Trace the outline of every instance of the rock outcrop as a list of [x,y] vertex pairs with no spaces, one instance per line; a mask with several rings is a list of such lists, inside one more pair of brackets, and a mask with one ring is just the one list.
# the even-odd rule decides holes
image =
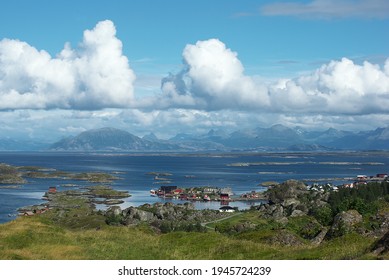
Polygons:
[[275,186],[271,188],[266,192],[269,202],[268,204],[263,204],[258,208],[263,214],[266,218],[272,218],[276,220],[280,220],[286,217],[294,217],[303,216],[308,214],[309,208],[300,200],[309,193],[304,183],[299,181],[293,180],[289,180],[281,184]]
[[130,207],[123,210],[116,206],[111,207],[104,213],[108,220],[107,222],[111,224],[119,224],[127,226],[135,226],[141,223],[147,223],[158,231],[166,232],[176,230],[201,230],[202,228],[201,223],[218,219],[225,217],[228,214],[213,210],[203,210],[199,211],[195,209],[193,203],[175,204],[169,202],[164,204],[160,203],[156,203],[152,205],[147,204],[137,207]]
[[358,211],[354,210],[348,210],[347,212],[343,211],[337,214],[334,219],[333,223],[328,233],[331,237],[341,236],[354,230],[356,226],[357,225],[362,222],[363,219],[361,214]]
[[373,253],[378,254],[384,254],[388,252],[389,252],[389,230],[381,239],[376,242],[373,248]]
[[297,200],[300,196],[302,194],[307,192],[306,185],[302,182],[294,180],[289,180],[285,182],[276,186],[275,186],[267,191],[267,195],[270,202],[270,203],[279,204],[286,204],[287,206],[299,203]]
[[134,225],[138,224],[142,222],[151,222],[157,219],[157,218],[153,213],[138,209],[134,207],[130,207],[122,211],[123,217],[124,215],[123,224],[126,225]]
[[269,243],[274,245],[291,246],[298,246],[303,244],[303,242],[301,238],[294,234],[286,230],[280,230],[273,236],[269,239]]
[[263,204],[258,208],[265,218],[271,218],[276,220],[280,220],[286,217],[298,217],[308,215],[313,210],[321,207],[328,206],[329,192],[313,192],[308,190],[303,182],[294,180],[289,180],[281,184],[276,185],[269,189],[266,193],[269,203],[267,204]]
[[312,245],[313,245],[317,246],[321,244],[321,243],[324,239],[327,234],[327,233],[329,229],[327,228],[323,228],[318,235],[311,240]]

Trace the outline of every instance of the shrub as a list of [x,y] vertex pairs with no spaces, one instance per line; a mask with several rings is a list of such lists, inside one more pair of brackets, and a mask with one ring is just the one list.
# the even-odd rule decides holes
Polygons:
[[123,220],[123,216],[121,215],[115,215],[111,214],[113,215],[108,215],[105,220],[106,224],[111,225],[118,225],[122,224]]
[[286,228],[293,232],[297,234],[301,237],[307,239],[311,239],[313,238],[321,231],[322,227],[315,218],[308,216],[304,216],[300,217],[296,217],[290,218]]
[[318,222],[324,226],[327,226],[331,224],[333,220],[333,212],[331,208],[327,206],[323,206],[325,207],[321,207],[313,209],[311,214],[312,214],[313,218],[314,216]]
[[376,183],[370,183],[366,185],[359,186],[355,188],[340,188],[338,192],[332,192],[329,198],[329,202],[334,215],[342,211],[346,211],[352,209],[356,210],[363,215],[373,214],[377,211],[378,207],[377,202],[382,198],[387,198],[389,191],[389,185],[386,181],[380,184]]

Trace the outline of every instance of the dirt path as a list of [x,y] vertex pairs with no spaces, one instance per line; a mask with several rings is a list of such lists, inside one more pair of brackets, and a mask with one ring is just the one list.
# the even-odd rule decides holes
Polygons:
[[201,223],[201,226],[203,226],[209,229],[214,230],[214,228],[207,226],[208,224],[213,223],[219,222],[225,220],[229,219],[236,216],[243,214],[243,212],[240,212],[236,213],[230,216],[219,219],[204,223]]

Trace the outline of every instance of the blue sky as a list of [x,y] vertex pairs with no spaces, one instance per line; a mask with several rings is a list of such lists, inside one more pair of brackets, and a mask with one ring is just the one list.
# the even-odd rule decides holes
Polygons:
[[56,139],[92,128],[114,126],[141,135],[154,131],[159,137],[168,137],[180,132],[205,132],[211,128],[233,130],[280,123],[290,126],[302,126],[308,128],[370,129],[388,124],[389,118],[389,37],[389,3],[384,0],[346,0],[270,1],[238,0],[188,1],[169,0],[53,1],[44,0],[28,1],[16,0],[3,2],[0,14],[0,137],[23,137]]

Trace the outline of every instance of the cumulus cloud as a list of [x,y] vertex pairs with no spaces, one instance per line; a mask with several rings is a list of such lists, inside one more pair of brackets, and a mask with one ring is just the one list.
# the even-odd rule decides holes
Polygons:
[[273,110],[284,112],[296,112],[352,114],[389,113],[389,58],[383,68],[365,61],[361,66],[346,58],[339,61],[333,61],[324,65],[309,75],[290,80],[284,80],[276,85],[272,86],[270,90]]
[[313,19],[322,18],[326,19],[335,18],[347,18],[351,17],[366,18],[389,18],[389,2],[386,0],[314,0],[306,3],[286,2],[275,3],[264,5],[261,9],[261,14],[269,16],[294,16]]
[[114,25],[111,21],[107,20],[98,23],[93,30],[85,30],[82,42],[77,49],[72,49],[68,43],[64,48],[54,59],[44,50],[40,51],[26,43],[16,40],[6,39],[0,40],[0,110],[28,108],[35,109],[50,109],[54,108],[75,109],[97,109],[111,107],[128,107],[132,105],[134,97],[133,92],[133,83],[135,79],[135,74],[129,66],[128,60],[122,53],[122,43],[116,36],[116,30]]
[[[356,123],[361,124],[363,116],[377,124],[385,124],[389,111],[389,59],[382,65],[365,62],[358,64],[347,58],[327,63],[310,73],[293,79],[268,80],[244,74],[244,66],[237,54],[216,38],[187,45],[182,52],[183,66],[181,70],[162,79],[160,93],[134,98],[135,75],[129,65],[128,60],[122,53],[122,43],[116,36],[115,27],[111,21],[102,21],[93,30],[85,30],[83,40],[76,49],[67,44],[55,58],[45,51],[40,51],[24,42],[7,39],[0,40],[0,126],[4,130],[28,126],[38,130],[42,123],[62,133],[96,127],[111,126],[126,128],[143,133],[162,127],[164,133],[172,135],[176,131],[196,125],[197,129],[204,130],[214,127],[224,127],[237,128],[253,124],[265,126],[277,122],[287,124],[302,122],[309,126],[317,123],[329,126],[334,121],[338,125]],[[149,82],[145,78],[141,88],[149,86]],[[9,125],[15,119],[19,120],[19,124]],[[116,108],[132,108],[123,111]],[[12,109],[32,109],[16,111]],[[153,76],[153,86],[156,80]]]
[[178,74],[171,74],[162,80],[162,96],[152,106],[167,108],[187,108],[213,111],[226,109],[237,110],[257,110],[272,113],[354,114],[389,113],[389,58],[383,67],[368,62],[358,65],[346,57],[339,61],[332,61],[322,66],[309,74],[292,79],[281,79],[272,83],[265,83],[259,79],[245,75],[243,66],[236,53],[229,49],[220,41],[216,39],[212,39],[205,41],[200,41],[193,45],[187,45],[183,52],[184,67]]
[[180,106],[214,110],[227,108],[242,109],[250,107],[266,106],[269,102],[268,95],[265,87],[261,87],[255,84],[252,78],[244,75],[244,67],[238,58],[236,53],[226,47],[224,43],[216,39],[212,39],[204,41],[199,41],[194,45],[188,44],[183,51],[183,56],[184,66],[181,72],[175,75],[170,75],[162,80],[162,84],[161,88],[165,98],[161,104],[168,106]]

